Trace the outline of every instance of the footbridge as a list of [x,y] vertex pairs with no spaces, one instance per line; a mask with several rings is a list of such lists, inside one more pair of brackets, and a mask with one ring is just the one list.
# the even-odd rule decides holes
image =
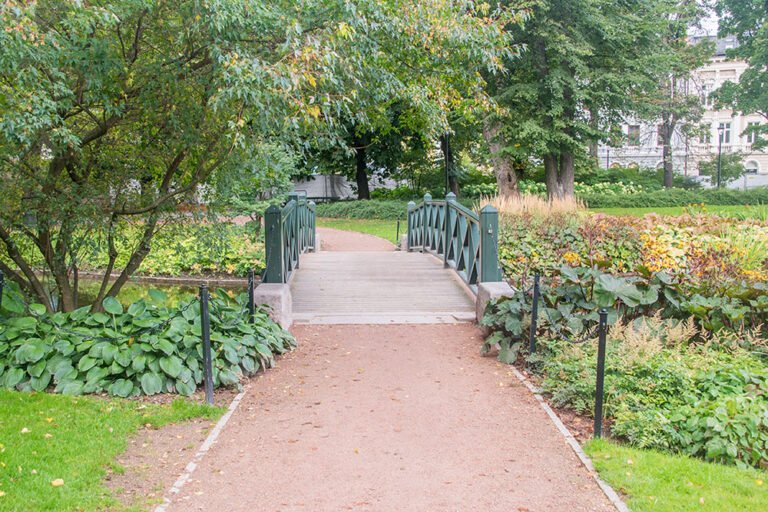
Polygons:
[[489,204],[476,213],[458,203],[452,193],[444,200],[437,201],[426,195],[420,204],[408,203],[407,230],[398,247],[392,246],[384,250],[346,250],[343,246],[324,251],[316,224],[315,205],[299,194],[291,194],[284,206],[271,206],[265,214],[266,269],[255,292],[255,302],[270,306],[275,319],[287,327],[294,323],[327,324],[371,324],[446,323],[473,322],[481,316],[488,300],[512,291],[503,281],[498,262],[498,212]]

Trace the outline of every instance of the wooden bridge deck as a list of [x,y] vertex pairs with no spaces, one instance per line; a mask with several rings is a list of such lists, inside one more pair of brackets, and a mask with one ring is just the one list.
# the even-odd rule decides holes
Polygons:
[[455,323],[475,321],[475,305],[471,293],[452,270],[443,268],[442,262],[432,256],[416,253],[387,251],[389,252],[329,252],[309,253],[301,256],[300,266],[291,283],[293,302],[293,320],[297,323],[329,324]]

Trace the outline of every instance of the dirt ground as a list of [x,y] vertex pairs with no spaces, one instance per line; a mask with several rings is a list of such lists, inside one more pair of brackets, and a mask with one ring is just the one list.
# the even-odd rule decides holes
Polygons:
[[171,425],[158,429],[142,429],[130,439],[125,453],[116,461],[121,467],[120,471],[109,470],[106,479],[106,484],[124,506],[150,510],[153,505],[161,503],[164,495],[173,484],[208,435],[213,423],[207,420],[197,420],[176,425]]
[[509,368],[478,354],[480,331],[470,324],[453,325],[299,326],[293,328],[301,348],[280,360],[277,368],[252,380],[245,398],[220,437],[169,508],[173,511],[486,511],[607,511],[613,508],[528,391],[516,379]]
[[317,232],[320,238],[322,251],[346,251],[350,252],[367,251],[392,251],[396,248],[392,243],[382,238],[368,234],[352,232],[328,228],[317,228]]
[[[105,482],[114,495],[124,506],[150,510],[152,505],[162,503],[162,498],[178,477],[206,438],[215,423],[204,418],[192,421],[155,428],[151,426],[141,429],[129,439],[126,450],[107,471]],[[215,390],[214,397],[215,405],[227,408],[239,391],[234,388],[223,388]],[[168,404],[179,398],[177,395],[161,394],[145,397],[140,397],[139,401],[149,404]],[[203,390],[198,390],[190,399],[202,404],[205,399]]]

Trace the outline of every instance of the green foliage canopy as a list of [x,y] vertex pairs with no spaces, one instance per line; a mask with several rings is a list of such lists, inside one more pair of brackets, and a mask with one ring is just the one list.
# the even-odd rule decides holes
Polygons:
[[[729,52],[729,56],[745,60],[750,65],[741,76],[738,83],[727,82],[717,91],[717,97],[721,103],[732,107],[745,114],[759,114],[768,120],[768,4],[763,0],[718,0],[717,11],[720,16],[720,35],[734,35],[738,38],[739,46]],[[751,127],[749,131],[757,134],[757,140],[753,147],[757,149],[768,146],[768,124]]]
[[[89,3],[49,0],[32,3],[11,0],[0,6],[0,172],[5,189],[0,200],[0,244],[14,264],[0,263],[0,268],[52,311],[56,305],[67,311],[75,307],[78,254],[82,241],[74,227],[106,237],[112,258],[95,304],[97,309],[105,296],[114,296],[150,251],[154,233],[180,203],[194,199],[199,187],[218,172],[233,171],[257,159],[253,144],[276,143],[301,148],[308,134],[325,141],[338,141],[342,118],[375,125],[377,115],[393,97],[405,98],[433,124],[439,125],[451,103],[472,91],[483,104],[482,78],[458,66],[445,66],[458,51],[489,69],[499,69],[507,45],[498,23],[500,14],[468,2],[391,0],[387,2],[328,0],[258,2],[254,0],[169,1],[155,0],[123,0]],[[143,234],[123,268],[115,268],[114,226],[122,218],[143,226]],[[44,260],[52,282],[44,282],[16,248],[21,239],[31,241]]]

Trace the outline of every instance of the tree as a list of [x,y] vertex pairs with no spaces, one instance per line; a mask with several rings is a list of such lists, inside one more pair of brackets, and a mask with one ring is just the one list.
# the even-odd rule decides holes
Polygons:
[[[717,11],[720,16],[719,31],[721,35],[736,35],[740,45],[736,48],[728,51],[729,56],[745,60],[749,65],[737,83],[727,82],[716,92],[718,104],[728,106],[743,114],[757,114],[768,120],[768,0],[720,0],[717,4]],[[758,125],[752,125],[746,133],[755,133],[757,139],[752,148],[757,149],[768,147],[768,123],[762,123]]]
[[691,28],[700,24],[706,12],[697,0],[665,0],[657,2],[655,19],[659,20],[660,37],[653,49],[642,62],[651,80],[648,88],[639,88],[633,98],[639,117],[658,124],[658,138],[663,148],[664,187],[673,187],[673,138],[677,133],[687,137],[695,134],[704,109],[700,99],[701,95],[693,76],[694,70],[702,66],[712,54],[712,46],[706,42],[691,44],[688,34]]
[[650,8],[657,3],[635,0],[619,2],[606,0],[541,0],[517,4],[528,7],[525,24],[511,24],[507,28],[515,42],[525,46],[525,51],[507,63],[508,74],[488,78],[489,92],[504,109],[487,118],[484,131],[498,180],[510,194],[516,194],[516,178],[514,170],[521,160],[533,157],[543,161],[549,198],[572,197],[575,174],[575,162],[590,144],[611,138],[622,120],[632,112],[632,105],[627,99],[638,86],[642,86],[650,79],[640,65],[646,52],[658,45],[658,26],[653,17],[658,12]]
[[[9,0],[0,5],[0,172],[4,186],[0,204],[0,268],[50,310],[76,308],[79,255],[89,241],[102,237],[109,249],[109,258],[93,308],[98,309],[104,296],[115,296],[149,253],[155,232],[220,169],[239,169],[238,161],[248,160],[253,141],[303,146],[306,133],[329,140],[337,137],[340,119],[351,118],[363,127],[376,117],[379,98],[409,98],[435,126],[444,121],[445,106],[462,92],[476,89],[480,81],[465,70],[439,66],[452,51],[462,51],[486,67],[495,67],[507,49],[495,15],[478,16],[473,4],[443,0],[352,3],[344,0],[306,0],[298,9],[294,1],[229,0],[225,2],[126,0],[98,3],[45,0],[34,2]],[[141,226],[142,235],[129,255],[119,255],[114,242],[126,222]],[[41,277],[41,272],[52,277],[50,284]]]
[[723,185],[729,183],[744,175],[745,170],[742,153],[723,153],[720,158],[716,155],[707,160],[699,162],[699,174],[703,176],[711,176],[713,185],[717,183],[718,169],[718,160],[720,160],[719,164],[720,168],[720,180]]

